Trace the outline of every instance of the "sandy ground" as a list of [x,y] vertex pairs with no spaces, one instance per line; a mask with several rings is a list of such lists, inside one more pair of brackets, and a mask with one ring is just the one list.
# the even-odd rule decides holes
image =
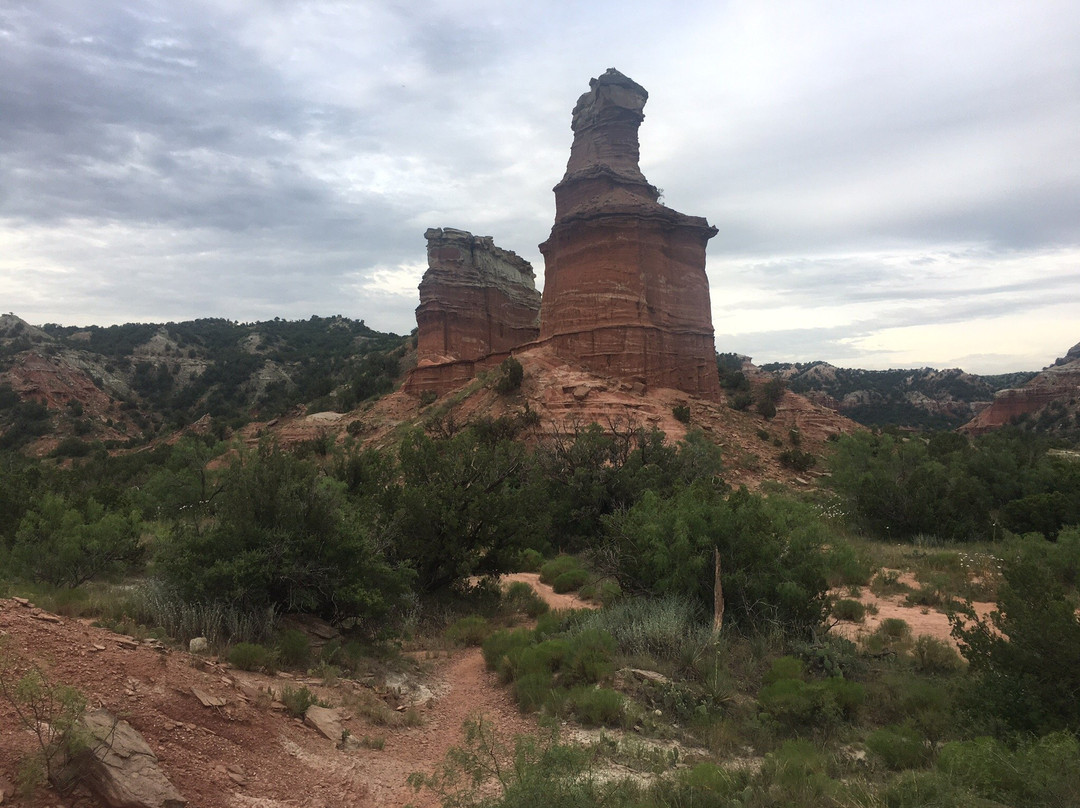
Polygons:
[[[865,619],[862,623],[842,621],[833,629],[849,639],[856,640],[874,632],[886,618],[900,618],[907,622],[914,637],[929,635],[956,644],[951,635],[951,625],[946,613],[925,607],[915,607],[904,605],[905,595],[878,596],[872,592],[868,586],[860,587],[858,599],[865,604],[876,608],[876,613],[867,612]],[[988,602],[975,602],[973,606],[978,616],[983,617],[995,608],[996,604]],[[911,573],[900,575],[899,581],[915,587],[917,583]],[[833,592],[838,597],[850,597],[846,592]]]

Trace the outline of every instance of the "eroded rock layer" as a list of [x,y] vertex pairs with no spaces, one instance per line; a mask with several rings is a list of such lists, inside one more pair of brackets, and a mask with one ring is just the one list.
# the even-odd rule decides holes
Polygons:
[[612,68],[590,83],[591,90],[580,98],[573,112],[574,140],[565,176],[555,188],[556,220],[549,239],[540,246],[546,266],[539,338],[559,355],[596,371],[714,399],[719,395],[705,258],[706,242],[718,231],[703,218],[684,215],[658,203],[659,191],[646,180],[639,168],[638,130],[648,95],[644,88]]
[[981,434],[1015,422],[1024,416],[1032,416],[1057,403],[1063,411],[1067,409],[1078,413],[1075,417],[1080,417],[1075,404],[1080,395],[1080,344],[1076,344],[1065,356],[1046,368],[1022,387],[998,391],[991,404],[959,429],[973,435]]
[[416,310],[418,365],[406,382],[405,389],[414,392],[433,390],[440,394],[469,380],[478,370],[502,360],[514,348],[537,337],[540,297],[531,265],[514,253],[495,246],[491,237],[475,236],[465,231],[448,228],[434,228],[425,232],[429,266],[419,286],[420,304]]

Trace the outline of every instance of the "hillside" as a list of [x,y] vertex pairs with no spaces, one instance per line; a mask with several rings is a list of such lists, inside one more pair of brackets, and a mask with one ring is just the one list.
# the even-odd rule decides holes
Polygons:
[[981,376],[958,369],[937,370],[932,368],[875,370],[839,368],[824,362],[805,363],[773,363],[762,365],[760,369],[783,379],[789,388],[822,406],[830,408],[863,425],[873,427],[893,426],[920,429],[953,429],[965,423],[990,404],[996,393],[1004,389],[1021,386],[1036,374],[1029,372]]
[[22,448],[34,454],[78,455],[98,440],[108,447],[134,446],[196,423],[222,433],[255,417],[272,419],[303,403],[319,409],[348,410],[363,400],[390,391],[407,362],[412,339],[373,331],[362,322],[338,317],[242,324],[216,318],[175,323],[80,327],[49,325],[35,328],[11,313],[0,316],[0,448]]

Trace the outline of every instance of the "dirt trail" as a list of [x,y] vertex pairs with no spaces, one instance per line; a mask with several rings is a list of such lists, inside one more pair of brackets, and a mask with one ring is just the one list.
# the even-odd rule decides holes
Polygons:
[[[334,808],[414,805],[418,808],[434,808],[438,802],[431,793],[416,793],[405,781],[415,771],[430,773],[463,738],[463,723],[478,715],[486,715],[509,741],[516,734],[537,730],[535,720],[521,715],[510,693],[485,666],[479,648],[463,649],[424,664],[429,670],[425,682],[438,696],[421,711],[422,725],[410,728],[388,728],[351,714],[343,722],[354,738],[381,739],[384,747],[341,750],[301,722],[272,707],[260,691],[307,686],[335,703],[348,704],[348,688],[324,688],[317,680],[283,675],[272,677],[236,671],[224,664],[178,651],[161,651],[81,621],[55,617],[11,600],[0,600],[0,638],[20,674],[35,664],[53,681],[77,687],[94,706],[102,705],[128,720],[153,748],[165,773],[194,808]],[[0,788],[15,781],[19,761],[34,747],[35,737],[21,726],[9,704],[0,699]],[[594,607],[571,594],[558,594],[531,572],[507,576],[503,582],[526,581],[555,609]],[[61,801],[51,792],[40,788],[25,804],[33,808],[60,804],[89,808],[99,803],[83,793]],[[191,688],[227,699],[225,708],[203,708]]]

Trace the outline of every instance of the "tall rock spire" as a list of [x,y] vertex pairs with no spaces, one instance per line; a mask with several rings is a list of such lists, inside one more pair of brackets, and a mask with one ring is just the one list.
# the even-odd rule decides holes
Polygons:
[[706,242],[718,231],[703,218],[683,215],[658,203],[658,192],[640,172],[638,132],[648,94],[645,89],[613,68],[590,82],[590,91],[580,97],[572,113],[574,139],[566,173],[555,189],[556,217],[550,237],[539,247],[545,258],[545,285],[541,310],[540,341],[548,343],[558,355],[596,371],[710,398],[719,396],[705,257]]

